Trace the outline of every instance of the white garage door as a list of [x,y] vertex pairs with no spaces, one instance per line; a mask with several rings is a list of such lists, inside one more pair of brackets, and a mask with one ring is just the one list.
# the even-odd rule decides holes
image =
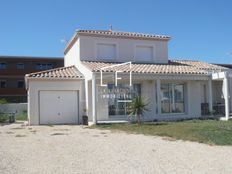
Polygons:
[[78,122],[78,92],[76,91],[40,91],[39,95],[40,101],[40,124],[77,124]]

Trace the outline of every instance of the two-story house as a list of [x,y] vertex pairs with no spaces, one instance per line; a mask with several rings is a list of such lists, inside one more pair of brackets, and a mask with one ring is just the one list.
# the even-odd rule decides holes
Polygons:
[[232,105],[230,97],[232,83],[228,68],[199,61],[183,60],[169,60],[168,55],[168,43],[171,38],[168,36],[106,30],[78,30],[71,39],[64,51],[64,59],[65,67],[26,75],[26,81],[28,92],[28,108],[29,124],[77,124],[82,122],[82,115],[88,114],[89,122],[95,124],[98,122],[117,122],[130,120],[130,114],[128,110],[128,106],[135,96],[141,96],[149,101],[149,110],[144,116],[144,121],[163,120],[170,120],[192,118],[196,118],[206,115],[210,115],[213,111],[227,120],[230,116]]

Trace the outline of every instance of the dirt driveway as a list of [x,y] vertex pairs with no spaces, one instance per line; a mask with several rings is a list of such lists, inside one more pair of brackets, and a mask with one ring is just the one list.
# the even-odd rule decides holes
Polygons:
[[134,135],[116,132],[112,133],[109,131],[84,128],[80,126],[24,126],[21,124],[8,125],[0,126],[0,174],[14,174],[18,173],[23,174],[27,173],[32,174],[37,173],[42,174],[46,173],[50,174],[57,173],[55,174],[65,173],[69,174],[76,173],[97,173],[101,174],[106,173],[132,174],[141,173],[209,173],[232,173],[232,147],[227,147],[211,146],[192,142],[172,141],[165,140],[159,137],[146,136],[142,135]]

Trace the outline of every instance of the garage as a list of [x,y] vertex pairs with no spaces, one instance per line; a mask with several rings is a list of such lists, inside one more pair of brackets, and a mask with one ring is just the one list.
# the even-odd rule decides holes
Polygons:
[[81,117],[83,114],[84,103],[83,96],[84,96],[83,89],[84,82],[82,74],[77,70],[75,66],[65,67],[59,68],[28,74],[25,77],[28,94],[28,121],[29,125],[39,125],[68,124],[80,124],[82,121]]
[[79,119],[78,114],[78,109],[79,111],[78,104],[78,91],[40,91],[39,94],[39,99],[40,103],[39,104],[40,108],[39,112],[40,120],[40,124],[77,124]]

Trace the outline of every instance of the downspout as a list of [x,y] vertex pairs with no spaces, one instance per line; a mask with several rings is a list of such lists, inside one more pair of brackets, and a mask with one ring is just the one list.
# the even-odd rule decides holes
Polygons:
[[94,76],[96,76],[93,72],[92,79],[92,116],[93,124],[97,124],[97,115],[96,112],[97,114],[96,109],[96,77]]
[[228,78],[228,74],[229,73],[225,72],[225,76],[223,80],[224,85],[225,89],[225,95],[224,93],[225,97],[224,95],[225,101],[225,120],[229,120],[229,115],[230,115],[229,111],[230,113],[229,98],[229,89]]

